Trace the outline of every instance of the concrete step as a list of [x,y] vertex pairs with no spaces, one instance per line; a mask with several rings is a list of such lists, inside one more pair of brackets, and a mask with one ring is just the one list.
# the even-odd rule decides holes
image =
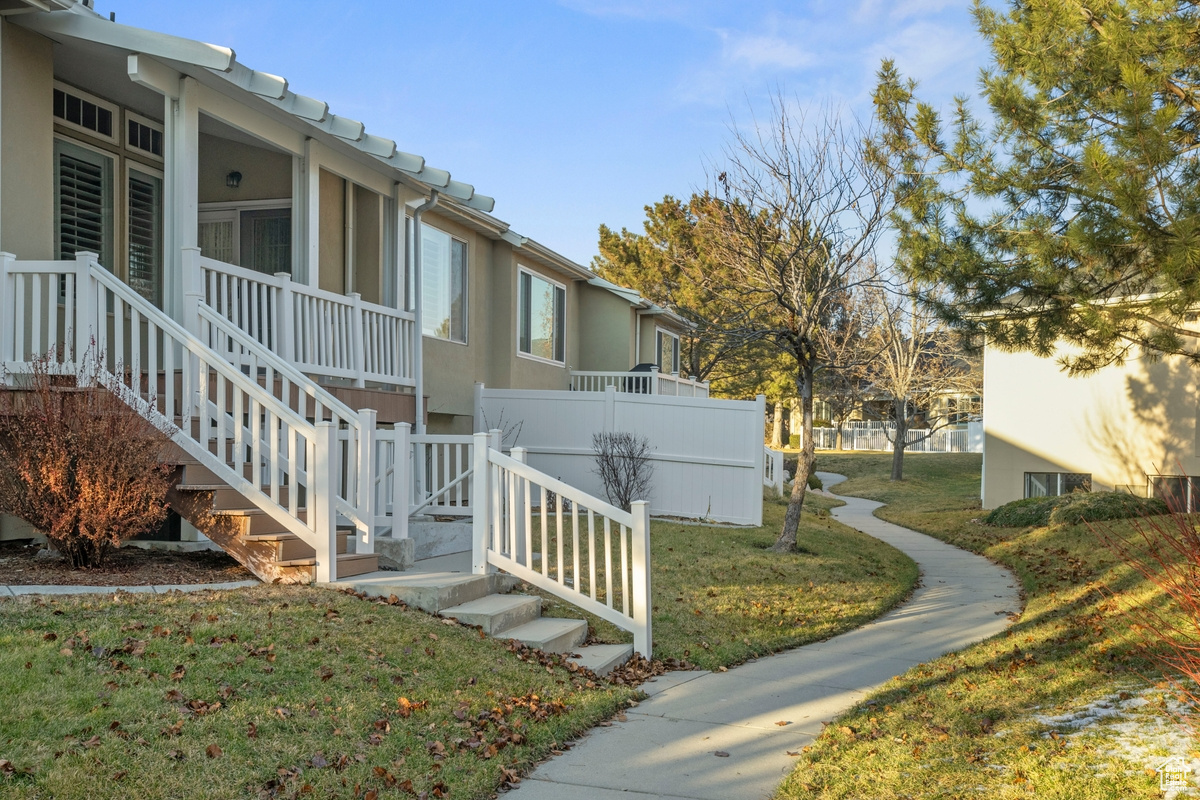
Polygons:
[[456,619],[463,624],[480,626],[487,635],[503,637],[505,631],[538,619],[541,613],[541,598],[523,595],[505,594],[494,594],[456,606],[439,611],[439,616]]
[[579,647],[572,650],[568,656],[569,660],[592,671],[597,675],[603,677],[617,667],[627,662],[633,656],[633,644],[599,644]]
[[393,594],[408,605],[436,614],[445,609],[460,605],[492,594],[509,592],[519,582],[510,576],[493,573],[486,575],[476,575],[458,572],[412,573],[381,572],[376,574],[356,576],[347,581],[340,581],[335,585],[340,588],[348,587],[371,596],[387,597]]
[[555,618],[540,618],[533,621],[506,630],[498,638],[515,639],[531,647],[554,653],[574,652],[587,638],[587,622],[582,620]]

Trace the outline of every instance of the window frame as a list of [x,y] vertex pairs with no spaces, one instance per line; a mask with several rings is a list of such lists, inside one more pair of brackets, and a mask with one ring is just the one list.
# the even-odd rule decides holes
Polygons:
[[102,266],[116,274],[116,262],[119,249],[117,226],[117,210],[125,196],[119,187],[123,173],[119,156],[96,146],[57,134],[53,139],[53,166],[52,170],[54,209],[54,257],[59,260],[71,259],[74,255],[63,255],[61,234],[62,216],[60,165],[60,143],[86,152],[108,161],[108,181],[107,194],[102,211],[102,233],[107,244],[99,249],[108,251],[97,254]]
[[[464,238],[453,234],[423,220],[420,226],[422,236],[426,229],[445,236],[450,248],[447,260],[447,269],[453,269],[453,249],[457,243],[461,248],[463,257],[462,261],[461,290],[462,338],[446,337],[424,331],[424,327],[428,320],[422,305],[422,336],[438,341],[465,346],[469,345],[471,328],[470,321],[470,267],[471,259],[469,242]],[[417,233],[413,217],[405,216],[406,246],[410,255],[408,262],[414,265],[406,281],[407,311],[415,311],[417,302],[423,302],[423,297],[416,297],[415,276],[417,268],[424,271],[424,264],[415,264],[414,250]],[[427,256],[427,251],[422,244],[421,251],[422,263]],[[426,284],[423,271],[422,294]]]
[[[516,344],[516,353],[519,358],[523,358],[546,364],[562,367],[566,365],[567,343],[566,309],[567,291],[566,284],[552,279],[547,276],[528,267],[518,264],[517,285]],[[523,306],[524,294],[521,289],[522,275],[530,276],[532,294],[532,279],[540,279],[562,293],[562,319],[553,321],[554,332],[562,331],[562,342],[552,342],[552,347],[555,352],[561,351],[562,359],[551,359],[526,351],[522,350],[522,332],[524,325],[524,314],[530,310]],[[532,318],[530,324],[532,332]],[[530,345],[532,349],[532,335]]]
[[55,123],[73,131],[119,147],[122,145],[124,121],[120,106],[76,87],[58,80],[53,80],[53,90],[76,96],[98,107],[106,110],[111,114],[113,131],[113,135],[106,135],[90,128],[70,121],[53,113],[53,91],[50,97],[52,116]]
[[[232,222],[232,260],[227,263],[247,269],[258,271],[242,264],[241,245],[241,231],[243,224],[242,212],[260,212],[282,210],[288,210],[294,230],[295,222],[293,211],[293,202],[291,198],[238,201],[225,201],[199,204],[197,225],[207,223]],[[291,252],[290,262],[294,265],[295,253]]]
[[[1063,493],[1064,476],[1084,476],[1087,480],[1078,484],[1086,487],[1085,491],[1092,492],[1093,473],[1082,473],[1055,471],[1026,471],[1023,475],[1023,499],[1042,497],[1061,497],[1073,493],[1076,489]],[[1056,490],[1054,494],[1037,495],[1029,494],[1031,475],[1051,475],[1056,476]]]
[[[655,331],[655,362],[659,369],[660,374],[669,374],[678,375],[682,374],[681,366],[682,360],[681,337],[672,331],[656,326]],[[664,369],[661,363],[663,348],[663,340],[668,337],[673,340],[672,351],[672,369]]]
[[[131,111],[125,110],[122,130],[124,137],[124,149],[132,153],[159,163],[164,163],[166,149],[165,130],[162,124]],[[145,150],[130,143],[128,132],[129,122],[134,122],[159,133],[163,138],[162,144],[163,154],[156,154],[149,150]]]
[[158,181],[158,197],[156,227],[158,269],[155,286],[155,299],[145,298],[157,307],[161,308],[165,289],[164,285],[166,265],[164,241],[165,225],[165,172],[136,161],[124,158],[123,169],[123,185],[125,196],[123,205],[125,216],[124,232],[125,238],[125,283],[136,290],[131,282],[133,263],[133,236],[132,229],[133,217],[130,207],[132,200],[131,184],[134,172],[144,176]]

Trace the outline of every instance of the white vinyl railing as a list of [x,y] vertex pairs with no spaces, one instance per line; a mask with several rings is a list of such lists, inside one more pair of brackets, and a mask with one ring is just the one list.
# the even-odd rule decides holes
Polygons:
[[784,452],[764,446],[764,466],[763,483],[764,487],[777,491],[780,496],[784,496]]
[[[336,581],[337,429],[332,421],[309,422],[218,352],[174,321],[102,267],[93,253],[79,253],[73,261],[17,262],[11,254],[0,254],[0,357],[9,373],[27,370],[34,359],[50,353],[63,372],[77,372],[87,357],[99,358],[110,388],[140,413],[157,420],[172,430],[172,440],[228,484],[315,550],[317,581]],[[305,494],[305,507],[300,506],[300,493]]]
[[359,387],[367,382],[409,387],[415,386],[413,362],[415,321],[413,313],[363,301],[358,294],[342,295],[293,282],[288,272],[268,275],[200,256],[194,253],[195,264],[185,265],[185,274],[195,274],[202,282],[203,301],[258,343],[305,373],[353,380]]
[[632,633],[635,650],[650,659],[652,646],[649,553],[649,504],[643,501],[634,502],[629,513],[527,466],[523,448],[512,448],[513,458],[498,452],[500,431],[474,434],[474,524],[473,569],[481,575],[494,566]]
[[660,373],[655,366],[651,371],[643,372],[591,371],[582,371],[572,370],[570,374],[570,390],[584,392],[603,392],[610,386],[621,392],[690,397],[709,397],[709,385],[707,381],[701,382],[682,377],[674,373]]
[[[471,494],[474,440],[472,436],[412,434],[408,422],[394,425],[394,430],[382,429],[376,431],[377,457],[376,463],[374,505],[378,527],[391,526],[393,538],[408,538],[407,523],[409,516],[420,514],[467,517],[472,515]],[[396,453],[408,453],[405,467],[397,470]],[[407,509],[397,520],[396,508]]]

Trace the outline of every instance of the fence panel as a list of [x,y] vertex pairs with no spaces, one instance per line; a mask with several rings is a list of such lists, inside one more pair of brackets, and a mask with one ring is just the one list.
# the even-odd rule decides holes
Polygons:
[[483,417],[522,423],[518,441],[504,443],[528,449],[530,465],[586,492],[604,497],[603,485],[594,472],[593,434],[608,431],[623,431],[645,435],[650,443],[654,468],[653,493],[649,498],[651,513],[753,525],[761,525],[764,458],[762,435],[765,402],[630,394],[610,389],[604,393],[481,389]]

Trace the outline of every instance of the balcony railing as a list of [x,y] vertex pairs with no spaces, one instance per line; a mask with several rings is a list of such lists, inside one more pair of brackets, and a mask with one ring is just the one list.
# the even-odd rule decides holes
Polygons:
[[347,379],[360,386],[370,383],[408,387],[415,386],[413,359],[415,322],[413,313],[363,301],[358,294],[342,295],[293,282],[287,273],[267,275],[197,255],[203,301],[246,334],[306,374]]
[[604,392],[610,385],[619,392],[705,398],[709,396],[709,382],[692,380],[674,373],[660,373],[656,367],[647,372],[585,371],[572,370],[570,387],[571,391],[592,392]]

